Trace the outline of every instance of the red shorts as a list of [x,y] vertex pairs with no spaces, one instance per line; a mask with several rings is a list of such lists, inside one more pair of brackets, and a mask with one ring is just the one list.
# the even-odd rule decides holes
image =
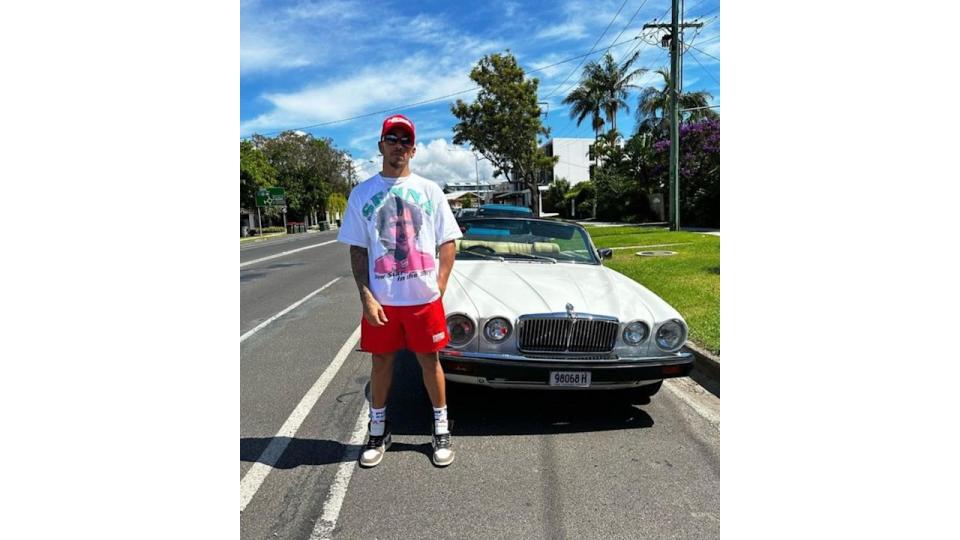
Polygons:
[[449,339],[442,299],[438,299],[431,303],[411,306],[382,306],[388,320],[384,326],[376,327],[367,322],[365,318],[361,317],[361,335],[360,348],[364,351],[377,354],[391,353],[404,349],[417,353],[430,353],[438,351],[447,345]]

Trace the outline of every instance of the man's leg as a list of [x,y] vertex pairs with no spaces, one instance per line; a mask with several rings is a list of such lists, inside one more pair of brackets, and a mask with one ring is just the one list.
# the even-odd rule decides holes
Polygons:
[[395,353],[388,353],[384,354],[372,354],[372,361],[370,388],[371,398],[369,432],[368,440],[360,456],[360,465],[367,467],[376,466],[381,461],[386,450],[390,444],[390,435],[386,428],[386,413],[385,408],[392,380]]
[[437,352],[431,353],[416,353],[417,359],[420,365],[422,372],[423,381],[434,408],[439,408],[446,407],[445,388],[445,380],[443,371],[439,360],[439,356]]
[[371,408],[380,409],[384,408],[386,404],[392,382],[394,366],[395,353],[372,354],[371,381]]
[[451,447],[449,424],[447,416],[445,389],[445,379],[438,353],[416,353],[422,372],[423,380],[433,407],[434,428],[433,433],[433,447],[434,451],[432,460],[434,464],[441,467],[449,465],[454,460],[454,453]]

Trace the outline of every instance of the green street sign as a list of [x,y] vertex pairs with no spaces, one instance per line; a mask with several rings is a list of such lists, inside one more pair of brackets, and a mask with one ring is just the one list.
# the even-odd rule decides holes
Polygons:
[[256,195],[256,204],[258,207],[281,206],[285,206],[285,188],[275,187],[269,188],[260,188]]

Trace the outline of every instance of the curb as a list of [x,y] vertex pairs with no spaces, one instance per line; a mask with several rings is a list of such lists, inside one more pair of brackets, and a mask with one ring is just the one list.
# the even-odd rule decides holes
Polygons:
[[720,380],[720,358],[715,356],[689,341],[687,341],[684,348],[694,355],[694,367],[709,377],[719,382]]

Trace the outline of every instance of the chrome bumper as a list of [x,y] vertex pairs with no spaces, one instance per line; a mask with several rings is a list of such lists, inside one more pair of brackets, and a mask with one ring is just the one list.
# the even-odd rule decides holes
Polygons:
[[548,381],[550,371],[590,371],[592,380],[590,388],[627,388],[651,384],[663,379],[686,376],[693,368],[693,355],[688,352],[677,352],[654,357],[616,357],[597,355],[593,358],[583,355],[579,357],[534,358],[517,355],[466,352],[457,350],[443,349],[439,354],[446,378],[451,381],[495,387],[510,388],[515,387],[552,389]]

